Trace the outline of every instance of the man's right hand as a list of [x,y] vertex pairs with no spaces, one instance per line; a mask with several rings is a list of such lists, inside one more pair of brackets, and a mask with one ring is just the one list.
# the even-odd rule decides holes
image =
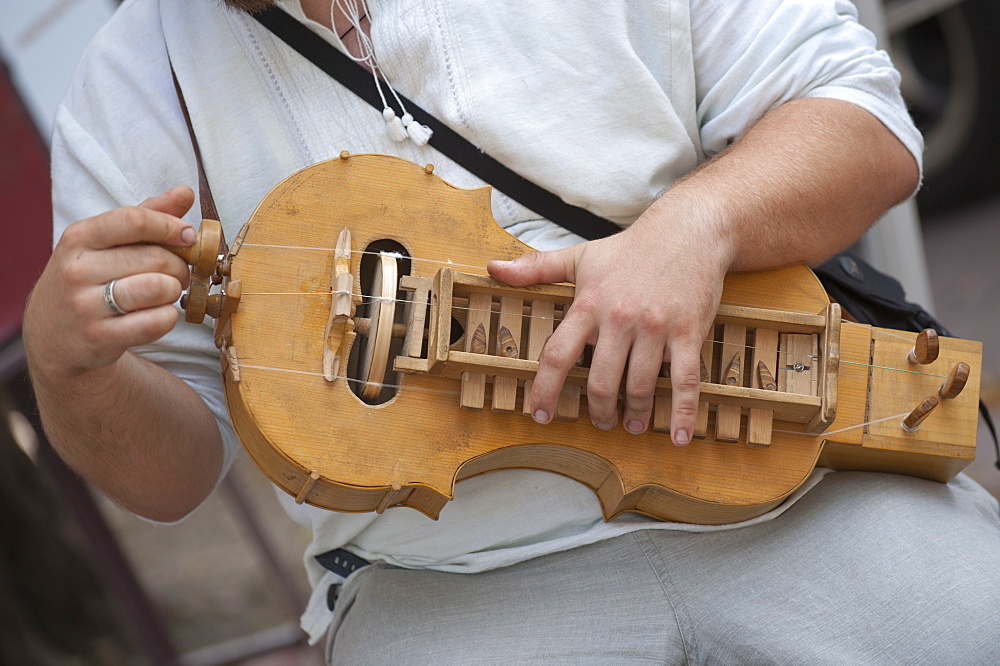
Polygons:
[[[183,260],[159,245],[190,246],[196,237],[195,229],[181,218],[192,206],[195,196],[190,188],[181,185],[147,200],[136,206],[119,208],[72,224],[64,232],[30,298],[24,320],[24,337],[34,375],[67,376],[113,364],[131,347],[153,342],[171,330],[177,319],[177,310],[173,306],[189,281],[189,269]],[[113,279],[114,283],[114,300],[126,314],[118,316],[110,308],[104,298],[105,287]]]

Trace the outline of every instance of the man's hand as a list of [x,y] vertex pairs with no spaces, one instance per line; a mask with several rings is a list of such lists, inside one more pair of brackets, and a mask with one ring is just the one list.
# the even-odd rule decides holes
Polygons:
[[650,420],[654,384],[662,362],[670,361],[673,392],[671,426],[673,442],[682,446],[690,441],[697,409],[701,343],[706,339],[720,300],[723,280],[727,271],[750,271],[818,261],[854,242],[885,210],[913,192],[919,175],[915,160],[899,140],[875,117],[851,103],[819,97],[790,101],[770,111],[730,148],[674,185],[627,230],[612,237],[553,252],[530,254],[511,262],[492,262],[489,267],[492,277],[519,287],[542,282],[574,282],[577,289],[573,306],[544,348],[530,401],[535,419],[546,423],[553,416],[563,380],[588,343],[595,348],[587,389],[588,405],[595,426],[611,429],[617,421],[617,399],[624,378],[624,426],[631,432],[644,432]]
[[[63,234],[32,294],[25,317],[25,337],[32,348],[33,372],[55,376],[108,366],[116,362],[129,347],[149,343],[166,334],[176,322],[177,312],[173,305],[190,279],[188,268],[183,260],[158,245],[190,246],[197,234],[190,224],[179,218],[192,206],[194,195],[190,188],[178,187],[145,201],[138,206],[121,208],[72,224]],[[114,299],[127,314],[117,317],[104,301],[104,288],[111,280],[115,280]]]
[[[181,379],[127,351],[129,347],[151,343],[171,330],[177,318],[175,303],[190,276],[186,262],[159,245],[190,246],[197,235],[190,224],[179,218],[192,206],[194,195],[189,187],[177,187],[133,207],[123,207],[74,223],[64,232],[29,301],[22,330],[28,363],[45,431],[63,459],[123,507],[154,520],[177,520],[195,507],[214,487],[222,465],[222,440],[215,420],[206,403]],[[126,314],[116,315],[104,300],[104,288],[115,279],[114,300]]]
[[518,287],[539,283],[568,282],[576,284],[576,295],[571,308],[543,348],[530,399],[531,414],[538,422],[547,423],[554,415],[563,381],[587,344],[595,347],[587,387],[588,410],[595,427],[611,430],[618,423],[618,398],[624,389],[623,422],[627,431],[637,434],[646,431],[652,414],[654,389],[663,362],[671,363],[672,404],[671,435],[675,444],[683,446],[691,439],[698,407],[701,345],[707,338],[720,301],[723,281],[733,259],[730,241],[704,208],[696,210],[682,199],[668,194],[657,202],[627,230],[614,236],[557,251],[527,254],[511,262],[491,262],[488,269],[494,278]]

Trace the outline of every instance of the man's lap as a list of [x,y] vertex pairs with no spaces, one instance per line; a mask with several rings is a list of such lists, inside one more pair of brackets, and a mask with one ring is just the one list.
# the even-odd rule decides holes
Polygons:
[[990,663],[1000,651],[1000,524],[996,502],[966,478],[947,485],[890,475],[840,472],[829,476],[788,511],[773,521],[728,531],[696,533],[649,530],[473,576],[375,566],[355,574],[338,601],[330,663],[595,663]]

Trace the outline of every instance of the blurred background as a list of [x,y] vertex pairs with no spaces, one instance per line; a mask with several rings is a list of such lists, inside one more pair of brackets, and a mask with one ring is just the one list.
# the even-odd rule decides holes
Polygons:
[[[245,459],[238,460],[228,479],[200,510],[179,525],[155,526],[113,507],[61,464],[40,436],[23,367],[24,356],[19,334],[24,300],[48,257],[51,240],[47,144],[54,113],[84,46],[117,8],[117,0],[0,0],[0,198],[3,239],[0,257],[0,463],[0,664],[106,664],[306,666],[322,663],[318,651],[305,647],[297,623],[308,591],[300,558],[310,535],[283,515],[269,482]],[[877,33],[903,75],[903,93],[926,138],[925,185],[917,200],[890,212],[855,249],[878,267],[902,280],[910,300],[925,305],[955,336],[983,340],[982,398],[995,413],[1000,405],[1000,271],[994,252],[1000,245],[1000,124],[1000,40],[1000,3],[993,0],[860,0],[861,19]],[[1000,471],[996,470],[992,439],[981,424],[977,459],[968,472],[1000,497]]]

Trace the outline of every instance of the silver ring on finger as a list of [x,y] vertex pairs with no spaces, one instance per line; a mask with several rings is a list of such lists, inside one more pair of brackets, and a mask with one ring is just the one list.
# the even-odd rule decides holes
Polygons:
[[114,288],[117,280],[113,279],[106,284],[104,290],[104,301],[115,317],[127,314],[127,311],[120,307],[116,300],[115,301]]

